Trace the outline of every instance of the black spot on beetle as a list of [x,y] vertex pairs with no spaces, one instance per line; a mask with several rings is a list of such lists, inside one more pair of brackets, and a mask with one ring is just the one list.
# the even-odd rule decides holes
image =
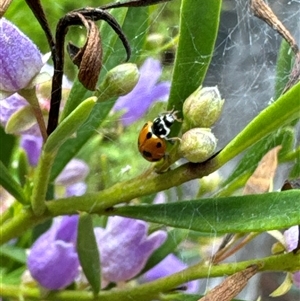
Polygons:
[[161,148],[162,146],[161,142],[157,142],[156,147],[157,148]]
[[151,158],[152,156],[152,154],[151,153],[147,151],[143,151],[143,153],[144,157]]
[[150,139],[152,136],[152,132],[148,132],[146,136],[146,139]]

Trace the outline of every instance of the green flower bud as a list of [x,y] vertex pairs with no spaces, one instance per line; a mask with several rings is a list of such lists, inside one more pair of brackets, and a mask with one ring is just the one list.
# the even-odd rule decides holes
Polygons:
[[207,128],[194,128],[184,133],[182,136],[178,151],[181,156],[186,158],[189,161],[195,163],[203,162],[213,155],[217,144],[217,140],[213,133],[211,133],[211,130]]
[[198,197],[199,197],[207,193],[210,193],[217,189],[222,181],[222,177],[220,175],[218,171],[216,171],[207,176],[204,177],[199,180],[200,186],[197,196]]
[[183,105],[183,114],[184,118],[183,129],[185,131],[195,127],[210,128],[218,119],[221,113],[224,102],[224,98],[222,100],[217,86],[213,87],[207,87],[203,88],[200,86],[197,90],[190,95],[185,101]]
[[164,36],[161,34],[157,33],[153,33],[148,36],[146,42],[146,48],[149,50],[155,50],[163,45],[164,40]]
[[117,66],[109,71],[106,75],[100,86],[95,94],[96,97],[98,97],[98,102],[104,101],[109,99],[109,98],[121,96],[129,93],[134,88],[138,81],[139,77],[139,73],[138,69],[136,65],[131,63],[126,63]]

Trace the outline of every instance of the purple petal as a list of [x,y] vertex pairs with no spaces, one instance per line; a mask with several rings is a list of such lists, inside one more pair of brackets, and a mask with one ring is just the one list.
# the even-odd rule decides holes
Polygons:
[[[150,270],[142,277],[143,281],[147,282],[151,281],[173,274],[182,270],[188,267],[187,265],[180,260],[174,255],[173,254],[169,254],[168,256],[163,259],[160,263],[155,266]],[[199,287],[199,285],[198,281],[192,281],[187,283],[186,282],[187,289],[186,291],[190,293],[197,292]]]
[[157,83],[161,74],[162,70],[161,66],[159,61],[151,58],[148,58],[140,68],[140,77],[138,82],[134,89],[128,94],[119,98],[114,106],[114,110],[125,110],[125,113],[122,118],[122,122],[125,126],[130,124],[139,119],[145,114],[151,104],[155,101],[159,99],[167,99],[169,93],[170,87],[169,83],[165,82],[158,84]]
[[[70,242],[57,239],[58,237],[65,238],[70,241],[75,237],[74,233],[76,223],[76,217],[72,216],[73,217],[65,217],[60,221],[56,218],[50,229],[38,238],[33,245],[27,260],[28,268],[33,278],[37,280],[41,285],[48,289],[55,290],[61,289],[67,286],[73,282],[77,275],[79,270],[79,262],[75,247],[75,241]],[[66,233],[62,233],[63,230]]]
[[[292,251],[297,248],[298,243],[299,235],[298,236],[299,230],[299,226],[297,225],[295,226],[293,226],[284,232],[284,236],[286,244],[287,251]],[[300,288],[300,271],[293,273],[293,281],[296,287]]]
[[67,197],[76,196],[80,196],[84,195],[87,189],[87,184],[83,182],[77,182],[79,183],[72,184],[67,186],[66,189],[66,195]]
[[78,159],[72,159],[66,166],[56,180],[56,184],[61,185],[67,186],[76,183],[83,181],[85,179],[89,172],[89,168],[87,164],[82,160]]
[[43,141],[42,137],[30,135],[23,135],[21,138],[21,147],[26,151],[29,162],[31,166],[36,166],[38,162],[40,155],[43,142]]
[[141,65],[140,72],[140,80],[145,86],[146,90],[150,91],[151,93],[152,87],[156,84],[160,77],[162,72],[162,68],[159,60],[155,60],[151,58],[147,58],[142,66]]
[[71,216],[64,216],[61,221],[59,228],[58,227],[57,232],[55,238],[57,240],[62,240],[66,242],[70,242],[75,243],[77,238],[77,234],[78,220],[79,219],[78,215],[73,215]]
[[153,204],[161,204],[166,203],[166,196],[164,192],[161,192],[157,193],[153,201]]
[[15,25],[3,18],[0,21],[0,64],[1,68],[0,77],[0,89],[9,92],[15,92],[26,87],[31,80],[39,73],[43,65],[42,56],[38,49],[27,36],[24,35]]
[[147,237],[148,226],[145,222],[128,218],[116,217],[110,217],[106,229],[103,231],[96,229],[95,230],[96,237],[100,252],[102,268],[102,277],[111,282],[118,282],[130,279],[139,273],[145,265],[148,259],[155,249],[156,249],[166,240],[166,232],[162,231],[156,231]]
[[295,249],[297,247],[298,241],[298,235],[299,227],[297,226],[292,226],[292,227],[285,231],[284,234],[285,241],[286,243],[287,251],[291,251]]
[[67,286],[73,282],[76,277],[78,273],[79,264],[78,257],[73,244],[62,242],[64,241],[57,241],[42,248],[40,247],[38,251],[33,247],[28,259],[28,267],[33,278],[37,280],[41,285],[48,289],[52,290],[56,290],[61,289]]
[[294,285],[298,287],[299,289],[300,287],[300,271],[296,272],[293,274],[293,281]]
[[154,100],[167,101],[169,95],[171,84],[170,82],[160,82],[162,83],[158,83],[153,89],[151,93],[151,96]]
[[[5,99],[0,101],[0,122],[3,127],[5,127],[8,120],[11,116],[14,113],[26,105],[27,105],[27,101],[22,97],[18,94],[16,93],[11,96]],[[0,73],[1,75],[1,71]]]

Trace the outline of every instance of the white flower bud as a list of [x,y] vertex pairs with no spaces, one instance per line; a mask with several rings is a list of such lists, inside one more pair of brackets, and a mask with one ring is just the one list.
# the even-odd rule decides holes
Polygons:
[[182,157],[185,157],[188,161],[196,163],[202,162],[206,160],[213,155],[217,144],[217,140],[213,133],[211,133],[211,130],[207,128],[194,128],[184,133],[181,139],[182,140],[179,146],[178,150]]
[[217,121],[220,116],[224,102],[224,99],[221,99],[220,93],[217,86],[213,87],[207,87],[203,88],[200,86],[197,90],[190,95],[185,101],[183,105],[183,113],[184,119],[183,130],[185,131],[194,127],[209,128]]
[[104,101],[110,98],[115,97],[121,96],[129,93],[134,88],[138,81],[139,77],[139,73],[138,69],[136,65],[131,63],[126,63],[117,66],[109,71],[102,82],[96,93],[97,98],[98,96],[98,101]]

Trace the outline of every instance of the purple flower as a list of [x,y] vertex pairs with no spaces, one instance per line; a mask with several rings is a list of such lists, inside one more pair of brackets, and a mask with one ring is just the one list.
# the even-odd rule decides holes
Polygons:
[[79,271],[79,263],[78,256],[76,252],[77,227],[78,223],[78,216],[72,216],[68,217],[66,216],[60,220],[56,218],[53,223],[50,229],[39,237],[35,242],[32,247],[29,255],[27,261],[28,268],[33,278],[35,279],[44,287],[51,290],[59,290],[71,284],[75,279]]
[[14,93],[21,89],[25,88],[29,83],[40,71],[43,65],[41,53],[28,37],[23,34],[15,25],[3,18],[0,18],[0,64],[1,68],[0,77],[0,90],[10,93]]
[[66,196],[68,197],[75,196],[79,196],[84,195],[87,189],[87,184],[83,182],[77,182],[79,183],[72,184],[67,186],[66,189]]
[[43,141],[42,137],[38,136],[30,135],[23,135],[21,138],[21,146],[25,151],[27,154],[28,159],[31,166],[36,166],[38,162],[40,155],[43,142]]
[[56,184],[61,185],[68,186],[77,183],[81,182],[85,179],[89,172],[89,168],[87,164],[82,160],[78,159],[72,159],[65,167],[63,170],[56,179]]
[[[7,122],[13,113],[14,113],[25,106],[27,103],[25,99],[18,94],[16,93],[11,96],[5,99],[0,102],[0,124],[4,127],[5,127]],[[0,73],[1,75],[1,71]]]
[[[299,236],[299,227],[297,226],[293,226],[284,232],[284,236],[286,244],[287,251],[293,251],[297,247]],[[296,287],[300,288],[300,271],[296,271],[298,272],[293,273],[293,281]]]
[[[152,281],[157,279],[163,277],[173,274],[182,270],[183,270],[188,267],[187,265],[180,260],[174,255],[170,254],[166,257],[159,263],[143,275],[142,280],[146,282]],[[193,281],[192,281],[185,284],[187,287],[186,291],[190,293],[194,293],[198,291],[199,286],[197,280]]]
[[127,126],[131,124],[142,117],[146,112],[152,103],[157,100],[166,100],[169,94],[170,86],[170,82],[163,82],[157,83],[162,72],[162,68],[159,61],[151,58],[147,58],[140,69],[140,77],[137,84],[133,90],[126,95],[119,98],[114,106],[114,110],[118,111],[125,110],[125,114],[123,115],[122,120],[123,125]]
[[98,228],[94,229],[99,249],[101,259],[102,275],[102,286],[105,287],[110,282],[119,282],[128,280],[134,277],[142,270],[153,251],[159,247],[166,240],[166,232],[162,231],[156,231],[148,236],[148,224],[143,221],[120,217],[109,217],[106,229]]

